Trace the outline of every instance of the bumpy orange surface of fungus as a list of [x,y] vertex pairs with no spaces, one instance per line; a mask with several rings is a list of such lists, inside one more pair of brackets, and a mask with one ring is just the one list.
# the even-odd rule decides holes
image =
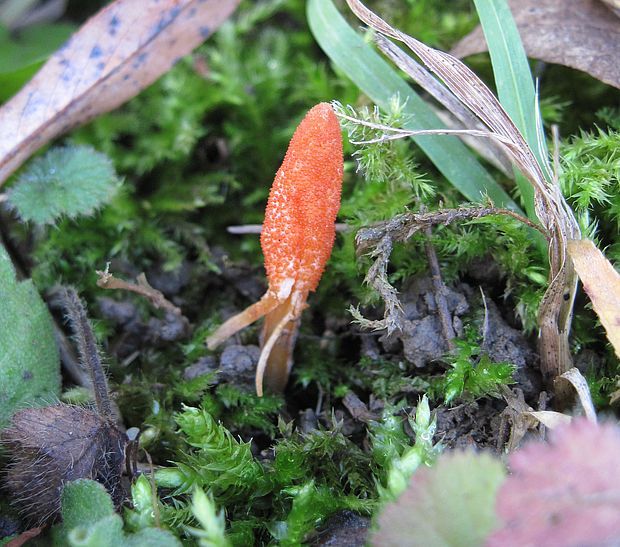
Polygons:
[[316,289],[332,249],[335,237],[335,222],[340,203],[343,169],[342,140],[338,121],[329,103],[320,103],[310,110],[295,131],[283,162],[276,175],[269,196],[261,236],[261,242],[268,282],[268,290],[260,300],[224,323],[206,341],[212,349],[238,331],[261,317],[265,317],[261,340],[261,352],[256,373],[256,391],[262,396],[264,387],[271,391],[282,391],[286,385],[292,362],[292,354],[302,311],[307,307],[306,301],[309,293]]

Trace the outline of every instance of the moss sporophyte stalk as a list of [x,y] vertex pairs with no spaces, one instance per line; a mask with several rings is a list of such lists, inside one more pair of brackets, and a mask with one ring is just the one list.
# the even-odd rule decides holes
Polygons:
[[335,222],[340,203],[343,172],[343,154],[340,127],[331,105],[322,102],[310,110],[295,131],[282,164],[277,172],[269,195],[261,237],[269,288],[260,300],[225,322],[206,341],[211,350],[237,332],[260,318],[265,317],[261,338],[261,352],[256,373],[256,392],[262,397],[264,387],[271,391],[282,391],[286,385],[292,364],[292,353],[302,312],[307,306],[306,301],[310,292],[316,289],[332,249],[335,237]]

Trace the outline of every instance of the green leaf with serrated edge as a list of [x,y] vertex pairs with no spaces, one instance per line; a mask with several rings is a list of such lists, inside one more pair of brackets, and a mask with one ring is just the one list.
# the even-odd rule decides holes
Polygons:
[[506,476],[501,462],[488,454],[471,452],[445,453],[432,468],[421,468],[413,476],[407,489],[396,502],[386,505],[377,520],[377,527],[371,539],[371,545],[385,547],[407,546],[442,547],[473,545],[483,545],[486,537],[498,524],[495,508],[496,492]]
[[15,271],[6,250],[0,244],[0,428],[6,426],[12,414],[17,410],[25,406],[39,405],[57,400],[60,394],[60,376],[58,351],[55,343],[52,319],[47,308],[30,280],[18,282],[15,276]]
[[[307,16],[312,33],[321,47],[334,63],[367,95],[382,109],[386,109],[391,98],[398,94],[402,102],[407,101],[402,113],[408,118],[403,127],[410,130],[437,129],[445,127],[429,107],[410,87],[346,22],[330,0],[310,0],[307,5]],[[439,170],[469,201],[479,201],[487,194],[497,206],[503,206],[519,211],[518,207],[480,164],[472,153],[455,137],[427,135],[412,137]]]
[[44,156],[32,161],[21,174],[15,184],[8,192],[9,203],[24,221],[32,221],[40,225],[53,223],[60,218],[65,216],[71,218],[92,213],[111,199],[119,185],[119,180],[112,164],[108,157],[87,146],[51,148]]

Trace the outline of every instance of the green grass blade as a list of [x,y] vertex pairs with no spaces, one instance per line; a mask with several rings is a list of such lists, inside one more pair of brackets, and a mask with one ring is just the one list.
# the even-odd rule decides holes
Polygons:
[[[535,155],[544,172],[547,172],[547,150],[545,141],[539,137],[537,126],[536,96],[533,80],[526,55],[515,23],[506,0],[474,0],[474,1],[490,53],[499,100],[525,138]],[[524,177],[518,175],[517,182],[523,198],[523,202],[530,218],[535,218],[533,210],[533,189]]]
[[[436,129],[445,127],[431,109],[391,67],[349,26],[330,0],[308,0],[307,11],[309,25],[316,40],[331,60],[367,95],[381,108],[386,109],[390,98],[397,94],[407,102],[403,112],[410,117],[404,126],[408,129]],[[413,139],[451,184],[469,200],[480,201],[482,195],[487,195],[497,204],[519,211],[518,207],[482,166],[471,151],[457,137],[433,136],[415,136]]]

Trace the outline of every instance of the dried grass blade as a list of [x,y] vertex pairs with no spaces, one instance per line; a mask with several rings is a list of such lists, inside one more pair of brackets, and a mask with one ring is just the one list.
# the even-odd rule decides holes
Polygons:
[[[309,0],[307,4],[307,17],[312,32],[317,42],[334,63],[375,103],[383,109],[387,109],[394,96],[399,96],[405,118],[403,125],[409,129],[432,129],[443,126],[441,121],[432,110],[379,54],[356,33],[344,19],[331,0]],[[431,135],[413,139],[416,143],[456,189],[462,193],[468,200],[477,202],[488,195],[494,203],[519,211],[518,207],[506,192],[481,165],[465,145],[457,139],[448,137],[435,137]]]
[[416,54],[429,69],[440,77],[453,94],[479,118],[490,130],[514,142],[518,149],[515,161],[533,185],[542,189],[545,179],[542,171],[521,133],[493,94],[479,78],[462,62],[448,54],[434,49],[392,27],[357,0],[347,0],[348,5],[359,18],[373,29],[404,43]]
[[[549,284],[539,310],[541,369],[548,385],[552,385],[554,379],[572,367],[568,341],[577,278],[571,263],[567,259],[567,240],[580,238],[580,231],[574,215],[566,203],[557,184],[547,178],[531,149],[517,127],[493,94],[473,72],[457,59],[446,53],[433,49],[392,27],[357,0],[347,0],[348,5],[359,18],[376,31],[406,44],[432,72],[439,76],[446,86],[494,135],[494,139],[502,145],[534,189],[534,209],[537,217],[548,234],[550,241],[548,251],[550,267]],[[555,393],[560,400],[570,395]]]

